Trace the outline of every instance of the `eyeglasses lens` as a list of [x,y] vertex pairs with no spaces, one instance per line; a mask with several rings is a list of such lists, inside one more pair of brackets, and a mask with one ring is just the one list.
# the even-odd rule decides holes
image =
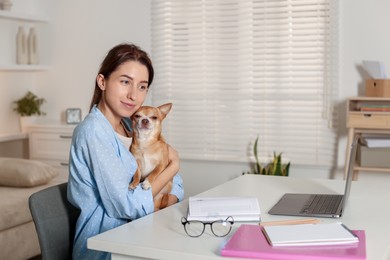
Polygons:
[[231,228],[232,227],[231,222],[225,221],[217,221],[219,222],[214,222],[212,225],[212,230],[214,234],[215,235],[221,237],[225,236],[230,232]]
[[193,237],[197,237],[201,235],[203,235],[202,234],[204,230],[204,224],[202,222],[194,221],[190,221],[192,222],[188,222],[185,224],[185,228],[188,235]]

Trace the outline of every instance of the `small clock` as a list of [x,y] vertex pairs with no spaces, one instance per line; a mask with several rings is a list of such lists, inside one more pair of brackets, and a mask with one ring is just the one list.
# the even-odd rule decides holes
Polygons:
[[82,115],[81,110],[80,108],[68,108],[65,113],[66,115],[66,123],[69,124],[77,124],[81,122]]

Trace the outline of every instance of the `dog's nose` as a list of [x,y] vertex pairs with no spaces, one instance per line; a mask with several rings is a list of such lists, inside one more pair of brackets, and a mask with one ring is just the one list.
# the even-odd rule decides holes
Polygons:
[[141,123],[142,121],[142,125],[148,125],[149,121],[148,119],[142,119]]

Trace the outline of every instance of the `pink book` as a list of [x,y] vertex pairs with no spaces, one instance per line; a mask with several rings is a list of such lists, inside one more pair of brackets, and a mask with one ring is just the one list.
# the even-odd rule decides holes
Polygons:
[[269,244],[262,231],[262,227],[258,225],[242,224],[223,247],[221,251],[221,256],[251,258],[275,260],[287,259],[292,260],[317,260],[356,259],[366,259],[365,233],[364,230],[357,230],[351,231],[360,238],[358,243],[338,245],[306,246],[287,246],[273,247]]

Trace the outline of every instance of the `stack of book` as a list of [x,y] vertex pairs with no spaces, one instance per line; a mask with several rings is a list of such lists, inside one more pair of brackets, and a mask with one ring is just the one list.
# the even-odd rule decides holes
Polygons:
[[376,135],[364,134],[361,139],[361,143],[369,148],[378,148],[378,147],[382,148],[386,148],[390,147],[390,139],[389,135]]
[[362,103],[360,106],[360,111],[365,112],[390,112],[390,106],[388,102],[386,103],[381,103],[378,102],[374,103]]
[[235,232],[226,244],[222,248],[220,255],[230,257],[239,257],[263,259],[272,259],[276,260],[287,259],[292,260],[296,259],[303,260],[351,259],[366,259],[365,231],[361,230],[356,230],[350,231],[341,224],[316,224],[300,225],[278,226],[267,226],[263,227],[258,225],[242,224]]
[[341,223],[330,223],[328,224],[314,224],[292,225],[270,226],[265,226],[263,230],[268,242],[273,246],[294,246],[317,245],[327,245],[346,244],[357,243],[359,238]]
[[254,221],[259,222],[261,213],[258,201],[256,197],[189,197],[189,204],[187,220],[212,221],[225,219],[230,216],[236,221]]

